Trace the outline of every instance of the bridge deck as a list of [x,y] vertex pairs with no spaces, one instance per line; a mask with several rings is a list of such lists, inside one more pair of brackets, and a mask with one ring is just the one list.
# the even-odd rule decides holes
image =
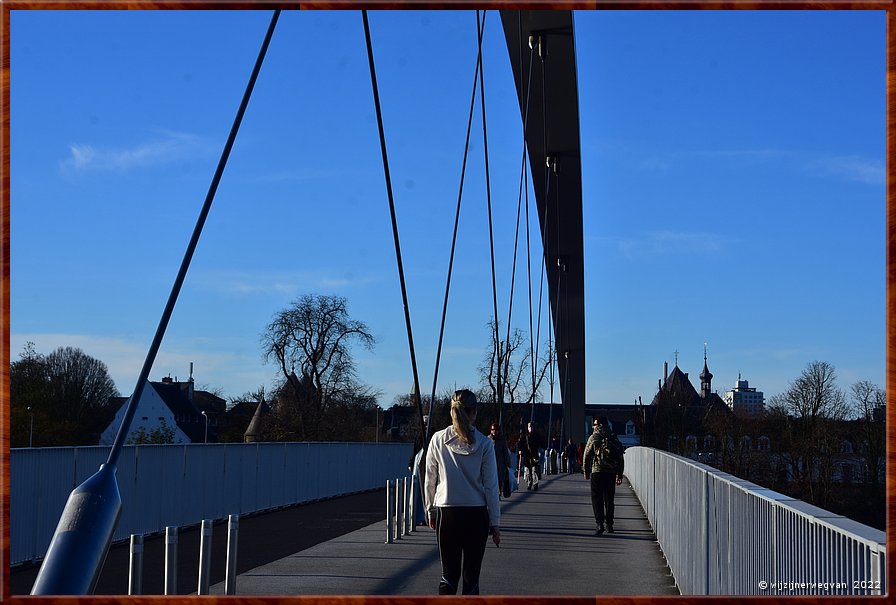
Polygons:
[[[593,536],[594,523],[589,496],[589,484],[579,474],[544,476],[538,491],[519,490],[502,502],[502,545],[499,550],[489,540],[480,583],[483,594],[512,595],[675,595],[679,594],[640,504],[627,481],[617,489],[615,535]],[[440,571],[435,532],[423,526],[393,544],[385,544],[385,522],[379,522],[238,575],[237,592],[242,595],[436,595]],[[213,584],[211,594],[223,594],[224,584]]]

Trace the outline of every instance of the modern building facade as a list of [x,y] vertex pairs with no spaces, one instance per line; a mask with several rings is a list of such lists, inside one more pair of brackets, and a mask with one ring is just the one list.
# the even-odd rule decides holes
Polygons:
[[723,395],[723,399],[728,407],[735,413],[740,413],[751,416],[761,414],[764,410],[765,401],[763,392],[759,391],[755,388],[749,387],[749,381],[743,380],[739,374],[734,388]]

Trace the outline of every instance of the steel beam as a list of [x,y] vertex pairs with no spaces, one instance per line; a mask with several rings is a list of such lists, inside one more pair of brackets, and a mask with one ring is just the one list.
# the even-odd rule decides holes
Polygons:
[[[583,236],[581,163],[578,96],[572,11],[519,11],[501,10],[501,17],[519,98],[521,114],[526,124],[526,139],[543,240],[550,302],[554,327],[565,434],[577,441],[584,441],[585,377]],[[542,57],[536,51],[529,78],[530,35],[540,36],[542,41]],[[554,174],[546,164],[549,157],[556,159],[558,172]],[[525,109],[528,96],[528,113]]]

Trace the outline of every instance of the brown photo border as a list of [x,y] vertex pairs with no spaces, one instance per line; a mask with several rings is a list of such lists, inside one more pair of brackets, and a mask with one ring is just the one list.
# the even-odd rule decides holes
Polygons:
[[[886,191],[886,388],[889,400],[896,391],[896,361],[890,353],[896,340],[896,324],[893,313],[896,309],[896,292],[890,287],[896,280],[896,264],[892,259],[896,237],[896,183],[890,163],[896,139],[896,0],[859,1],[847,0],[727,0],[694,2],[609,0],[598,2],[487,1],[475,2],[467,0],[432,2],[374,0],[293,2],[224,0],[136,1],[48,1],[0,0],[0,67],[2,156],[0,160],[0,239],[0,291],[3,329],[0,333],[0,505],[0,601],[18,605],[42,604],[73,605],[86,602],[103,605],[121,602],[122,596],[43,597],[11,596],[9,585],[9,469],[9,371],[10,183],[9,172],[10,150],[10,10],[128,9],[132,10],[225,9],[280,9],[291,10],[359,9],[471,9],[480,8],[540,10],[886,10],[886,146],[887,168]],[[726,604],[744,600],[775,601],[783,598],[808,603],[846,603],[886,599],[882,596],[754,597],[718,596],[625,597],[613,596],[576,597],[566,596],[482,596],[472,597],[418,596],[300,595],[267,597],[239,596],[141,596],[125,597],[129,603],[152,605],[200,600],[209,603],[245,603],[253,605],[447,605],[458,603],[480,602],[490,605],[602,605],[606,603],[634,605],[672,601],[677,604],[704,603]],[[893,522],[896,487],[892,471],[896,466],[896,413],[890,405],[887,414],[886,494],[887,502],[886,528],[896,527]],[[887,531],[887,580],[896,581],[896,558],[891,533]]]

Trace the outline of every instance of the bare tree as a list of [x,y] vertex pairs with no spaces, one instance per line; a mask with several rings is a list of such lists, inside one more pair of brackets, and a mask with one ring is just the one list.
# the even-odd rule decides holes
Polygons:
[[801,497],[821,506],[827,506],[831,490],[830,481],[834,463],[839,452],[843,438],[842,421],[846,419],[849,409],[844,393],[836,384],[836,373],[834,367],[826,362],[813,360],[785,392],[770,398],[768,408],[769,418],[777,433],[775,439],[787,473],[799,488]]
[[851,398],[858,417],[859,435],[859,452],[864,460],[865,474],[865,480],[872,487],[872,497],[876,496],[881,486],[879,479],[879,465],[886,452],[885,427],[884,423],[886,400],[886,391],[869,381],[863,380],[853,384],[850,389]]
[[509,404],[512,410],[513,404],[523,402],[529,403],[538,399],[541,386],[553,361],[553,351],[548,342],[542,351],[536,352],[535,371],[532,371],[533,363],[531,352],[527,346],[528,340],[523,332],[518,328],[511,331],[509,339],[498,342],[497,347],[493,337],[495,330],[494,320],[489,320],[488,325],[490,337],[482,362],[478,368],[481,382],[484,386],[481,390],[494,404],[494,419],[500,418],[503,404]]
[[351,355],[350,345],[357,342],[369,350],[373,348],[375,340],[364,323],[350,318],[345,297],[310,294],[298,299],[276,314],[262,336],[264,358],[277,364],[288,389],[280,388],[276,402],[275,413],[290,421],[296,437],[303,440],[320,438],[325,432],[322,424],[329,409],[334,405],[350,401],[363,390],[357,382],[354,362]]

